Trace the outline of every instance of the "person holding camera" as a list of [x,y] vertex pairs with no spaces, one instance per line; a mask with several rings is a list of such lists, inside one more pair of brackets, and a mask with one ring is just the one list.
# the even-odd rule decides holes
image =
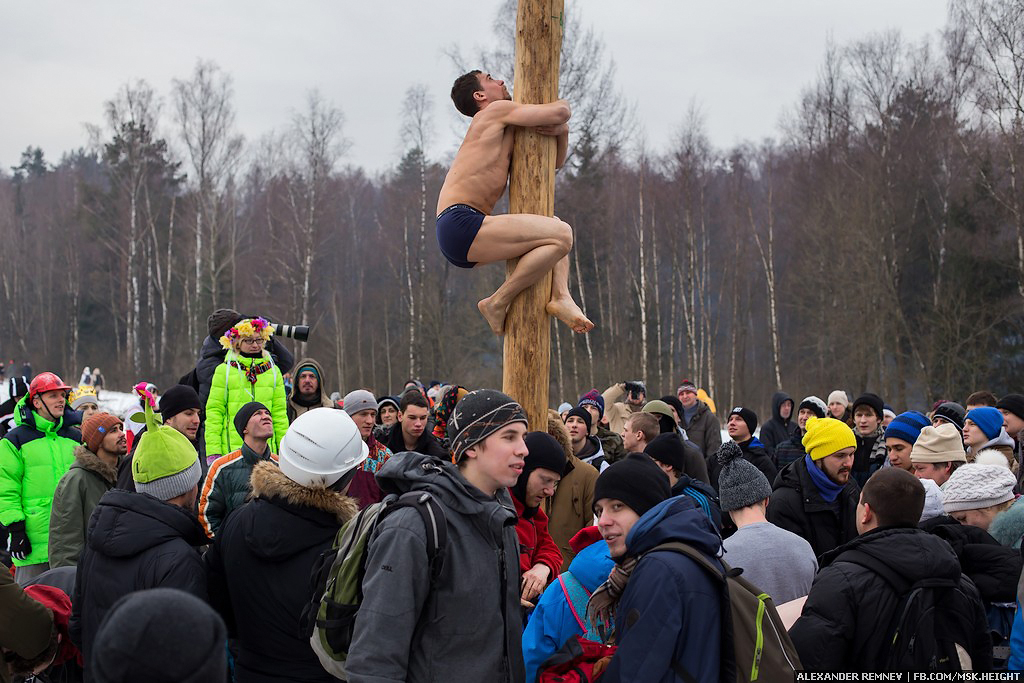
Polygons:
[[215,369],[205,407],[206,415],[205,445],[207,458],[228,454],[242,447],[242,438],[232,426],[236,413],[246,404],[257,401],[270,409],[275,432],[269,442],[271,452],[277,452],[279,443],[288,426],[287,401],[282,373],[265,347],[274,334],[275,327],[263,318],[247,318],[230,327],[221,339],[221,343],[227,351],[224,362]]
[[[635,412],[640,411],[646,402],[646,388],[642,380],[634,380],[615,384],[604,391],[602,395],[605,405],[605,416],[608,422],[608,429],[615,434],[621,433],[627,418]],[[624,397],[624,401],[619,400]]]

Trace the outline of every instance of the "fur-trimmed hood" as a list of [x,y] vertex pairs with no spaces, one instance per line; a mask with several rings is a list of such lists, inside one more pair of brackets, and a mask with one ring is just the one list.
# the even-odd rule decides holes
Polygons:
[[102,461],[99,456],[89,450],[83,445],[78,445],[74,451],[74,461],[69,468],[79,468],[96,474],[105,480],[108,484],[113,485],[117,479],[117,468]]
[[288,478],[274,463],[264,461],[256,464],[251,474],[252,497],[267,499],[276,498],[295,506],[305,507],[332,514],[336,517],[339,524],[343,524],[358,513],[358,505],[355,499],[326,488],[301,486]]

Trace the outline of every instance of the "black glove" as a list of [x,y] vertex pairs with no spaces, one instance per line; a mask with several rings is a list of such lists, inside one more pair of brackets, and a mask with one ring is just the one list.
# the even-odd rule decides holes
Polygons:
[[32,552],[31,544],[28,538],[24,521],[20,521],[11,524],[8,528],[11,540],[10,542],[11,556],[15,559],[21,561],[26,559]]

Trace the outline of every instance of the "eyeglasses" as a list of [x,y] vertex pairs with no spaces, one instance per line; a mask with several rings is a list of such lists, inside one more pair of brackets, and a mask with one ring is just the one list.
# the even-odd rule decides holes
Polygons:
[[240,342],[242,343],[246,343],[259,345],[264,343],[264,340],[261,338],[255,338],[253,339],[241,339]]

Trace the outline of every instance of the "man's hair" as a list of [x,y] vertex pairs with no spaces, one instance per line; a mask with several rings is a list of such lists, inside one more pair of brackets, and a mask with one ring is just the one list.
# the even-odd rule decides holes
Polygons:
[[871,406],[865,403],[862,403],[857,406],[853,413],[855,416],[859,414],[867,414],[880,420],[881,419],[879,416]]
[[991,392],[986,390],[973,392],[967,399],[966,404],[969,405],[977,405],[995,407],[997,403],[997,397]]
[[878,521],[878,526],[905,526],[916,527],[920,520],[926,497],[924,487],[916,477],[900,468],[893,467],[879,470],[868,479],[862,491],[862,502],[870,506]]
[[627,420],[627,425],[631,426],[631,431],[639,431],[643,433],[644,441],[648,443],[650,442],[661,433],[659,419],[655,414],[651,413],[638,412],[631,415]]
[[473,70],[457,78],[454,83],[451,92],[451,98],[457,110],[464,115],[471,118],[478,112],[479,106],[474,97],[474,93],[482,89],[477,75],[483,73],[479,70]]
[[418,389],[409,389],[402,395],[400,403],[400,411],[404,414],[409,406],[416,406],[429,409],[429,405],[426,398],[423,395]]

